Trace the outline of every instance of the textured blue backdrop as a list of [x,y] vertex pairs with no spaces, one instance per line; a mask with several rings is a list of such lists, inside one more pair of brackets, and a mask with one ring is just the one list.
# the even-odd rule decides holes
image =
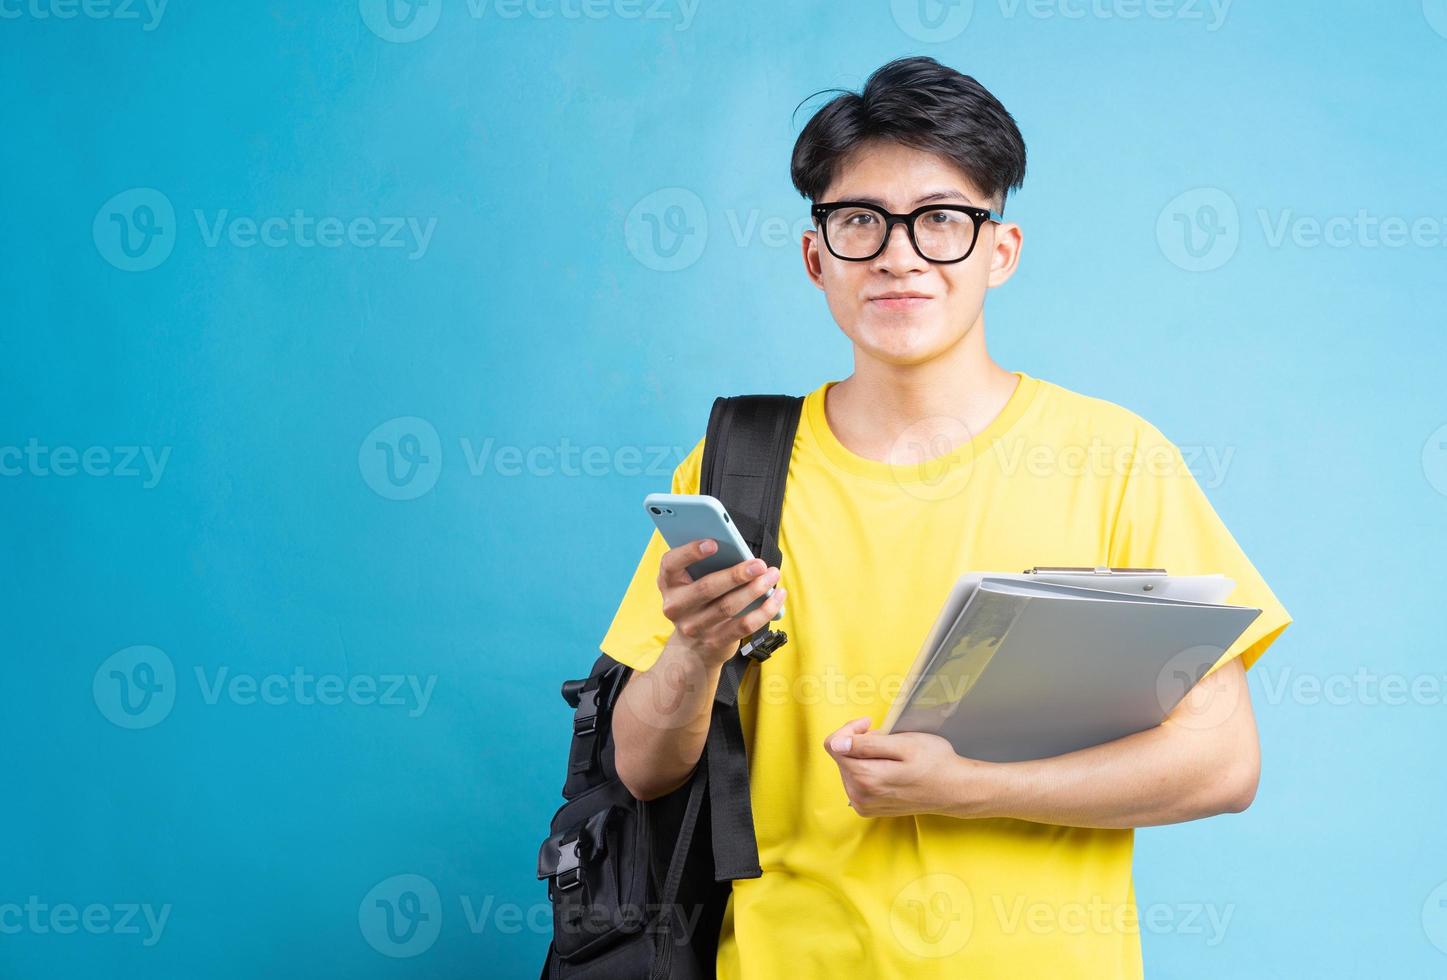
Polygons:
[[710,0],[383,0],[330,4],[0,0],[3,346],[0,367],[0,594],[8,685],[0,727],[7,773],[0,823],[0,973],[9,978],[532,977],[547,940],[533,858],[560,785],[568,725],[556,684],[587,666],[649,530],[639,505],[698,437],[715,393],[805,390],[849,372],[849,349],[800,269],[796,240],[805,209],[786,179],[798,100],[906,53],[929,53],[982,79],[1017,116],[1030,146],[1030,175],[1009,213],[1027,229],[1023,268],[989,305],[992,346],[1004,364],[1131,407],[1198,454],[1197,478],[1298,622],[1251,675],[1266,755],[1261,794],[1246,815],[1139,833],[1136,874],[1150,977],[1429,976],[1447,969],[1447,848],[1440,830],[1446,697],[1439,604],[1447,498],[1444,308],[1447,304],[1447,0],[1293,4],[1213,0],[1009,0],[727,4]]

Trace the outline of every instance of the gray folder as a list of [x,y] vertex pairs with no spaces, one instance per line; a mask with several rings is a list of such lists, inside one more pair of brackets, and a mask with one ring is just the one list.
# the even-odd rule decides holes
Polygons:
[[934,648],[923,651],[907,688],[901,691],[886,731],[925,731],[946,737],[960,755],[985,761],[1010,762],[1054,756],[1119,738],[1157,726],[1259,615],[1259,609],[1049,583],[984,577],[949,630]]

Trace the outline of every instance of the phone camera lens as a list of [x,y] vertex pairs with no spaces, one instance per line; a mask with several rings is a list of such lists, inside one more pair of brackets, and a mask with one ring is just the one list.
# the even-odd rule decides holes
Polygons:
[[651,506],[650,509],[651,513],[655,515],[659,515],[662,513],[661,509],[656,506]]

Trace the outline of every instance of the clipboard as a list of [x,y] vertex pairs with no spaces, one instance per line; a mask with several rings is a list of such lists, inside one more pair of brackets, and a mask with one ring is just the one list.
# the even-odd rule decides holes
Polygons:
[[[1073,750],[1156,725],[1261,611],[1222,605],[1235,583],[1222,575],[1171,576],[1162,568],[1038,566],[1021,573],[966,573],[956,581],[923,643],[880,731],[933,730],[951,739],[960,754],[990,761],[1012,761]],[[1168,668],[1189,675],[1189,684],[1156,691],[1157,675]]]

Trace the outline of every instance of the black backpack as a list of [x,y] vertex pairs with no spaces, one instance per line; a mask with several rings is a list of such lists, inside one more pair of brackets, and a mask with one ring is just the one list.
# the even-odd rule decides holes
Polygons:
[[[610,713],[632,669],[601,654],[586,678],[563,682],[562,696],[575,711],[563,799],[539,852],[537,876],[546,880],[553,909],[553,936],[542,972],[543,980],[697,980],[714,977],[718,935],[732,880],[761,876],[750,804],[748,766],[737,702],[740,683],[750,660],[763,661],[788,638],[767,625],[748,638],[721,671],[704,751],[690,780],[670,794],[649,802],[636,801],[616,775]],[[803,398],[773,395],[717,398],[710,415],[701,465],[700,492],[721,499],[753,553],[775,567],[781,563],[778,540],[783,493]]]

